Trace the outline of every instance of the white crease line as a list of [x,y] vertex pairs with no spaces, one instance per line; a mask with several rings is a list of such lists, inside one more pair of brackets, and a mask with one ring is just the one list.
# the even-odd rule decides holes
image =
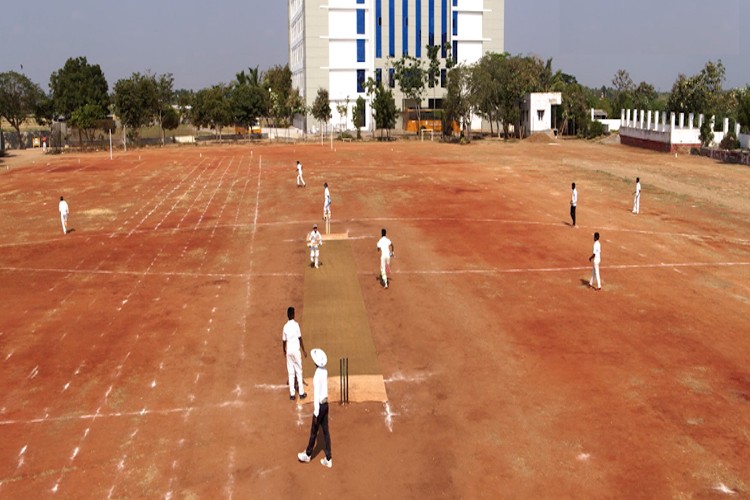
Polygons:
[[389,402],[386,402],[384,405],[385,422],[390,432],[393,432],[393,417],[399,415],[391,411]]
[[79,420],[90,420],[112,418],[118,418],[138,416],[165,416],[175,414],[187,414],[194,411],[200,411],[214,409],[233,408],[237,408],[247,405],[242,401],[226,401],[226,402],[200,407],[194,407],[176,408],[160,410],[151,410],[144,408],[137,411],[123,412],[101,413],[89,414],[74,416],[48,417],[25,420],[6,420],[0,421],[0,426],[21,425],[56,422],[61,422]]

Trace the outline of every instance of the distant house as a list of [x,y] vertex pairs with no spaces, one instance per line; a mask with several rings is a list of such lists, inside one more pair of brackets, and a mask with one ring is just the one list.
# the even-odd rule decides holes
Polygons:
[[608,119],[608,115],[606,111],[599,109],[592,109],[590,110],[591,114],[591,121],[597,121],[602,123],[607,131],[610,132],[619,131],[621,124],[621,120],[617,119]]
[[553,106],[558,106],[562,104],[562,96],[560,92],[554,92],[550,93],[528,93],[524,99],[522,113],[522,127],[523,135],[526,136],[539,132],[551,132],[556,131],[557,123],[553,123]]

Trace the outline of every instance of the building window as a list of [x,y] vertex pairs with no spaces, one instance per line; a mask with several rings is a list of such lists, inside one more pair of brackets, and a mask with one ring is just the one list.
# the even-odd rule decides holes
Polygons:
[[402,45],[403,43],[402,52],[403,55],[408,55],[409,52],[408,49],[408,0],[402,0],[402,16],[403,20],[402,27]]
[[365,40],[363,39],[359,39],[356,41],[357,45],[357,62],[365,62]]
[[356,14],[357,30],[357,34],[361,34],[361,35],[365,34],[365,9],[357,9]]
[[365,80],[365,70],[363,69],[361,70],[357,70],[357,93],[361,93],[365,92],[364,86]]
[[440,84],[441,88],[446,88],[447,82],[447,70],[445,69],[441,69],[440,72]]
[[395,25],[394,21],[395,15],[395,0],[389,0],[389,57],[395,57]]
[[541,109],[543,110],[537,110],[538,120],[540,122],[544,120],[544,116],[545,110]]
[[428,44],[431,46],[435,45],[435,30],[434,26],[435,16],[435,8],[434,4],[435,0],[428,0]]
[[458,34],[458,12],[453,10],[452,14],[453,24],[452,28],[452,32],[453,36],[457,36]]
[[421,11],[421,0],[416,0],[415,15],[415,41],[416,39],[415,48],[415,55],[417,58],[421,58],[421,44],[422,46],[421,37],[421,26],[422,22]]
[[448,6],[447,4],[448,0],[441,0],[441,57],[446,59],[447,47],[447,41],[448,43],[447,32]]
[[375,11],[375,15],[377,19],[376,34],[376,58],[382,58],[382,0],[376,0]]
[[458,63],[458,42],[454,40],[453,43],[453,55],[452,53],[454,63]]
[[458,5],[458,0],[452,0],[452,5],[455,7],[459,6]]
[[376,68],[375,71],[375,80],[377,84],[381,84],[382,82],[382,69],[380,68]]
[[[357,4],[364,4],[365,2],[365,0],[357,0]],[[455,0],[453,1],[455,2]],[[453,4],[455,5],[455,3]]]
[[390,88],[395,88],[395,72],[394,68],[389,68],[388,72],[389,74],[389,79],[388,83]]

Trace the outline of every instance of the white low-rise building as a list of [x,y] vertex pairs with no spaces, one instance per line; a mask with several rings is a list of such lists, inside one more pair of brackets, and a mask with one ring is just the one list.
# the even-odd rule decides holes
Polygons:
[[539,132],[550,132],[556,129],[557,124],[553,122],[553,106],[558,106],[562,104],[562,95],[559,91],[549,93],[530,93],[524,98],[522,118],[522,125],[523,135],[526,136]]

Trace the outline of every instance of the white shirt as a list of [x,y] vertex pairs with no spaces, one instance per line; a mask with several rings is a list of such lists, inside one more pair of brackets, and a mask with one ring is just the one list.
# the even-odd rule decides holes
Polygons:
[[390,254],[390,247],[392,243],[391,242],[386,236],[384,236],[378,241],[377,246],[377,247],[381,252],[381,256],[391,255]]
[[329,189],[327,186],[324,191],[324,205],[327,207],[331,205],[331,199]]
[[287,322],[283,327],[282,340],[286,342],[286,353],[293,353],[300,350],[300,345],[301,331],[298,323],[293,319]]
[[640,195],[641,187],[640,183],[639,181],[636,185],[635,195],[638,196]]
[[301,163],[298,162],[297,165],[297,169],[298,175],[302,175],[302,167]]
[[317,367],[315,372],[313,381],[314,395],[314,415],[318,417],[321,401],[328,398],[328,373],[326,368]]
[[600,240],[599,242],[598,240],[594,242],[593,248],[594,262],[598,264],[601,260],[601,249]]
[[62,199],[59,203],[59,212],[63,215],[67,215],[69,212],[69,208],[67,202],[63,200]]
[[573,189],[572,192],[571,202],[571,206],[574,206],[574,208],[577,204],[577,189]]
[[312,248],[318,248],[319,246],[322,242],[322,237],[318,230],[314,230],[309,234],[308,239],[309,243]]

